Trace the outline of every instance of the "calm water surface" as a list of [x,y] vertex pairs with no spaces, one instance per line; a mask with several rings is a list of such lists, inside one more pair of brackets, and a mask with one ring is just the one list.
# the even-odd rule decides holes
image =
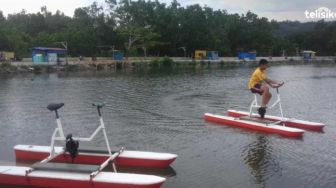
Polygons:
[[[98,123],[96,111],[90,105],[92,101],[102,101],[106,103],[103,113],[110,141],[114,148],[126,147],[126,149],[175,153],[180,156],[173,164],[168,174],[162,171],[149,170],[144,173],[169,176],[163,188],[182,188],[263,187],[294,187],[299,188],[336,187],[336,153],[335,149],[336,133],[336,65],[317,66],[313,65],[299,65],[295,66],[274,66],[269,69],[269,76],[286,82],[281,92],[285,116],[326,123],[325,133],[306,132],[302,139],[290,139],[275,135],[266,134],[204,122],[203,113],[208,112],[224,114],[225,110],[233,106],[247,107],[253,97],[247,89],[247,80],[254,68],[250,67],[227,68],[218,70],[204,70],[173,73],[161,73],[145,74],[127,73],[53,74],[14,76],[0,76],[0,164],[15,164],[13,149],[14,144],[28,144],[49,145],[51,135],[55,126],[54,115],[45,108],[49,102],[62,102],[66,104],[60,113],[66,132],[81,136],[88,136]],[[103,138],[97,138],[93,144],[97,145],[103,144]]]

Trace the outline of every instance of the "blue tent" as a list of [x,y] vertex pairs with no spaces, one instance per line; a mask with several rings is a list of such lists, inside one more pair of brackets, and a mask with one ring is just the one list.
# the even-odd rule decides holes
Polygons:
[[238,55],[238,59],[245,59],[256,60],[256,53],[254,52],[239,52]]

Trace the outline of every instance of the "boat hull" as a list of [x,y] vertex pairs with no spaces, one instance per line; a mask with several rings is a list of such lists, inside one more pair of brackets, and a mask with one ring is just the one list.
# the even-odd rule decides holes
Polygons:
[[[178,156],[174,154],[164,153],[149,152],[133,151],[124,150],[115,160],[115,164],[121,166],[147,167],[159,167],[164,168],[169,166]],[[44,159],[49,156],[50,150],[50,146],[42,146],[20,145],[16,145],[14,148],[16,160],[35,161],[39,161]],[[77,164],[100,164],[104,162],[108,158],[108,154],[92,153],[79,152],[78,156],[75,158],[74,163]],[[51,161],[54,162],[73,162],[69,154],[61,154]],[[55,152],[60,154],[63,150],[62,147],[55,147]]]
[[[284,118],[284,122],[285,126],[292,127],[309,130],[314,131],[322,131],[325,125],[321,123],[306,121],[288,118]],[[240,111],[236,110],[228,110],[228,115],[233,117],[237,117],[248,116],[249,114],[249,112]],[[265,115],[264,119],[274,121],[278,121],[282,120],[282,118],[277,116]],[[259,119],[259,115],[258,115],[254,113],[253,112],[252,117],[258,117]]]
[[123,173],[103,172],[99,173],[97,176],[90,180],[89,174],[77,173],[62,172],[44,171],[34,171],[26,175],[26,170],[31,169],[28,167],[4,166],[0,166],[0,184],[4,184],[22,186],[44,187],[55,188],[75,187],[86,188],[129,188],[159,188],[163,184],[166,179],[161,177],[150,175],[143,175]]
[[204,120],[212,122],[237,127],[244,128],[252,130],[281,135],[289,137],[302,137],[305,131],[300,129],[281,126],[279,125],[268,125],[256,122],[249,121],[236,119],[237,118],[225,116],[206,113],[204,116]]

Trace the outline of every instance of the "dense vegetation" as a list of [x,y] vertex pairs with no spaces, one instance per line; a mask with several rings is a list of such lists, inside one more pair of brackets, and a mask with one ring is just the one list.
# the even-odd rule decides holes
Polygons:
[[73,56],[98,56],[111,55],[112,46],[116,49],[121,50],[128,55],[135,56],[142,56],[146,55],[153,56],[184,56],[184,48],[188,57],[195,49],[217,50],[221,56],[235,56],[238,50],[256,50],[259,56],[282,55],[283,50],[289,55],[295,55],[297,50],[309,49],[317,51],[319,55],[336,55],[336,22],[329,22],[321,21],[313,23],[285,22],[270,21],[266,18],[261,18],[251,12],[244,14],[229,14],[224,10],[214,10],[208,7],[202,7],[197,4],[183,7],[175,0],[168,5],[155,1],[140,0],[136,1],[122,0],[118,3],[114,0],[106,0],[106,7],[100,7],[96,2],[90,6],[76,9],[73,17],[66,16],[59,11],[54,14],[48,11],[46,7],[42,7],[40,12],[33,14],[29,14],[24,11],[6,16],[0,10],[0,51],[15,51],[18,57],[29,56],[29,49],[34,46],[61,47],[57,42],[67,41],[69,54]]

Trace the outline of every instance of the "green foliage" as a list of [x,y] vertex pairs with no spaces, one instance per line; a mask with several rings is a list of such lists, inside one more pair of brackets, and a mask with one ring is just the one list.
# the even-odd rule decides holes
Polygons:
[[4,73],[2,72],[9,73],[15,72],[17,71],[17,67],[10,64],[11,63],[6,62],[2,62],[1,64],[0,62],[0,73]]
[[116,68],[117,70],[121,70],[123,66],[123,62],[117,62],[116,64]]
[[149,67],[152,69],[160,69],[169,70],[173,68],[174,63],[172,59],[166,56],[162,58],[157,58],[149,62]]
[[9,68],[13,66],[11,64],[7,62],[2,62],[4,63],[0,63],[0,67],[3,68]]
[[167,68],[172,68],[173,64],[173,60],[167,56],[165,56],[161,61],[163,66]]
[[160,63],[159,59],[155,59],[149,62],[149,67],[152,69],[158,69],[159,68],[161,63]]
[[114,50],[123,50],[126,57],[140,55],[149,56],[184,56],[183,48],[188,57],[196,50],[217,50],[221,56],[236,56],[237,52],[241,50],[245,51],[256,50],[258,56],[280,56],[284,49],[286,56],[295,55],[297,50],[312,50],[317,51],[319,55],[336,55],[336,22],[326,22],[322,21],[302,23],[298,22],[278,22],[261,17],[249,11],[244,14],[230,14],[225,10],[217,10],[196,4],[183,7],[175,0],[168,4],[155,1],[137,0],[133,1],[125,0],[118,1],[114,0],[105,0],[107,7],[102,7],[96,1],[89,6],[76,9],[73,17],[69,17],[58,11],[54,14],[48,11],[47,7],[41,7],[40,11],[34,14],[28,14],[24,11],[6,16],[0,11],[0,51],[14,51],[17,57],[30,57],[30,48],[38,46],[53,47],[62,47],[56,42],[63,41],[68,41],[68,53],[72,56],[97,56],[97,54],[103,54],[101,46],[114,46]]

